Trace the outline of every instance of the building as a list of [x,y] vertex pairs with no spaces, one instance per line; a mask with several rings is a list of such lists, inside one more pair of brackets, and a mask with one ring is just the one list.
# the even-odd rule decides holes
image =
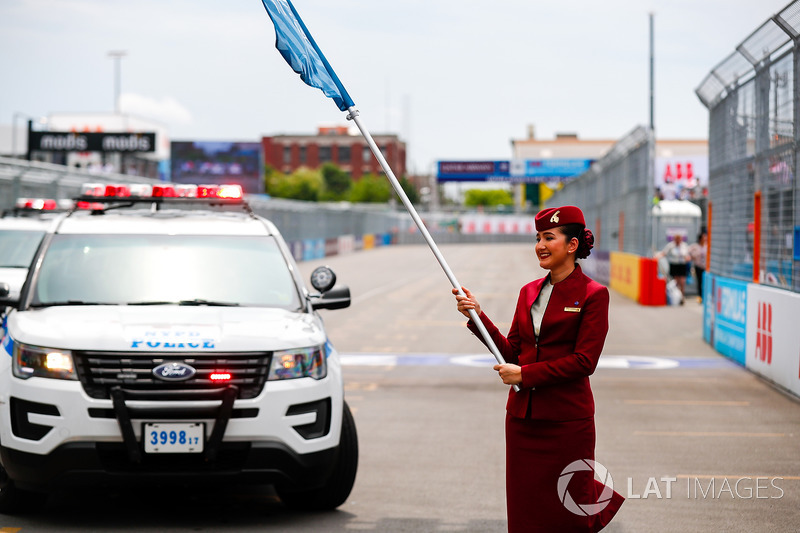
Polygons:
[[[661,199],[689,198],[697,200],[703,198],[707,192],[709,171],[708,166],[708,141],[704,139],[656,139],[654,159],[654,186]],[[513,159],[518,160],[599,160],[617,143],[618,139],[580,139],[576,133],[557,133],[554,139],[539,139],[535,137],[534,128],[531,124],[528,128],[528,138],[511,141],[512,147]],[[548,192],[542,184],[539,193],[541,201],[547,200]],[[531,201],[532,197],[528,190],[527,198]]]
[[[301,167],[316,168],[327,162],[333,163],[349,174],[355,180],[368,173],[383,174],[382,169],[366,142],[361,135],[353,135],[346,126],[319,127],[317,134],[309,135],[279,135],[261,138],[265,166],[269,165],[281,172],[289,174]],[[406,172],[406,144],[393,134],[386,134],[372,136],[396,177],[404,176]]]

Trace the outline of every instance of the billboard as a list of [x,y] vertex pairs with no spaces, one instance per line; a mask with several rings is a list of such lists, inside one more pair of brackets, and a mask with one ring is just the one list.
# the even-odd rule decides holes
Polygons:
[[593,160],[589,159],[538,159],[534,160],[513,160],[511,163],[511,171],[512,181],[522,181],[530,183],[547,182],[577,177],[590,169]]
[[232,183],[241,185],[246,193],[264,193],[264,187],[261,160],[261,145],[257,142],[223,142],[201,141],[172,141],[171,146],[171,181],[177,183],[211,184]]
[[28,144],[30,151],[69,152],[111,152],[115,153],[136,152],[156,152],[156,134],[151,132],[66,132],[44,131],[29,131],[28,136]]
[[439,161],[437,165],[437,179],[439,182],[454,181],[486,181],[492,178],[499,178],[507,180],[510,175],[510,166],[508,161]]
[[587,171],[590,167],[593,161],[589,159],[539,159],[535,160],[485,161],[439,161],[437,168],[437,178],[438,182],[455,181],[496,181],[522,183],[539,183],[557,181],[575,177]]

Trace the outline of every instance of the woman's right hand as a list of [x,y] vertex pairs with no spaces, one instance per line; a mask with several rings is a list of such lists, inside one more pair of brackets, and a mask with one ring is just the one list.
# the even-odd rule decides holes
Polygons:
[[452,292],[455,296],[457,301],[457,310],[469,319],[470,317],[469,310],[474,310],[479,316],[481,312],[481,306],[469,290],[461,286],[461,291],[463,291],[463,295],[459,294],[459,290],[453,287]]

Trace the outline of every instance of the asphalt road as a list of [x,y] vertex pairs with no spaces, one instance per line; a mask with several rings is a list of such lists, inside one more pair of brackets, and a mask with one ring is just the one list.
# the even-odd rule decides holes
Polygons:
[[[347,400],[357,422],[361,455],[357,481],[349,500],[335,512],[314,514],[286,512],[270,489],[225,488],[212,492],[188,488],[170,491],[68,492],[54,494],[33,514],[17,517],[0,516],[0,531],[258,531],[505,532],[503,417],[507,391],[491,369],[492,358],[464,326],[465,320],[456,312],[448,281],[426,246],[386,247],[299,265],[306,277],[319,264],[329,264],[353,293],[353,305],[346,310],[322,311],[333,343],[344,356]],[[629,498],[606,532],[797,532],[800,522],[800,404],[714,352],[701,338],[702,307],[693,301],[682,307],[643,308],[612,291],[610,332],[600,366],[592,379],[597,405],[597,459],[612,475],[615,489]],[[461,283],[470,288],[501,329],[509,324],[519,287],[540,275],[531,245],[444,245],[441,250]]]

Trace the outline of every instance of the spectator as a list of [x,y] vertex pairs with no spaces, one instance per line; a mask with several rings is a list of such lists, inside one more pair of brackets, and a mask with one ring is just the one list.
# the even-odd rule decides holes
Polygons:
[[690,258],[688,245],[685,242],[680,234],[676,234],[670,242],[660,251],[656,254],[656,258],[666,257],[669,264],[669,274],[676,282],[681,294],[680,304],[683,305],[685,298],[685,289],[688,266]]
[[689,248],[689,252],[697,281],[698,293],[698,301],[702,303],[703,295],[703,278],[705,270],[707,251],[707,234],[705,230],[701,230],[697,238],[697,242],[693,243]]

